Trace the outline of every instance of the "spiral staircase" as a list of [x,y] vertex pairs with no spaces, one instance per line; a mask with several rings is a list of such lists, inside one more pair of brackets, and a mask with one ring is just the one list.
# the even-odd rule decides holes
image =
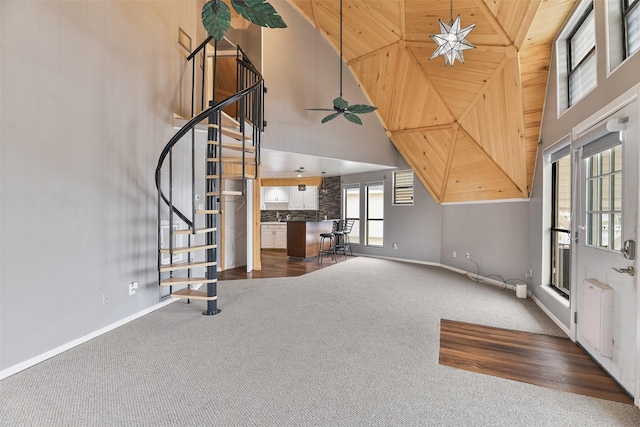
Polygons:
[[[264,121],[263,103],[265,90],[263,78],[239,46],[235,49],[235,92],[219,101],[215,99],[222,67],[217,42],[208,37],[186,60],[191,69],[191,118],[179,128],[163,149],[158,161],[155,179],[158,192],[158,263],[159,285],[168,287],[170,297],[208,301],[204,315],[218,314],[217,293],[218,244],[221,235],[222,197],[246,195],[247,180],[255,179],[260,161],[260,144]],[[202,108],[199,114],[192,113],[198,103]],[[212,93],[212,99],[205,99],[208,91]]]

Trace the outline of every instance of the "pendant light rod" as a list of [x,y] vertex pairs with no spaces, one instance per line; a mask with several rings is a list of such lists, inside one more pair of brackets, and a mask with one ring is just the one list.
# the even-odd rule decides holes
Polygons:
[[343,116],[348,121],[362,126],[362,122],[358,115],[372,112],[378,109],[377,107],[364,104],[354,104],[350,105],[343,97],[343,0],[340,0],[339,19],[339,59],[340,63],[339,74],[340,93],[339,97],[333,100],[333,108],[329,109],[325,108],[312,108],[307,110],[329,111],[332,113],[322,119],[322,123],[325,123],[339,116]]
[[343,64],[343,40],[342,42],[343,34],[343,29],[342,25],[343,15],[343,0],[340,0],[340,31],[339,35],[340,41],[340,58],[339,56],[340,64],[340,97],[342,97],[343,93],[343,84],[342,80],[343,78],[342,74],[343,72],[342,68]]
[[452,13],[453,15],[453,0],[450,0],[450,25],[452,25],[454,21],[453,20]]

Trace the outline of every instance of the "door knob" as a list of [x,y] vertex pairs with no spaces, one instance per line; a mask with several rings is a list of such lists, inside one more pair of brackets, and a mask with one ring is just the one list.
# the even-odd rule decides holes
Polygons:
[[612,267],[613,270],[619,273],[626,273],[630,275],[630,276],[634,276],[635,272],[635,270],[633,266],[629,266],[628,268],[618,268]]

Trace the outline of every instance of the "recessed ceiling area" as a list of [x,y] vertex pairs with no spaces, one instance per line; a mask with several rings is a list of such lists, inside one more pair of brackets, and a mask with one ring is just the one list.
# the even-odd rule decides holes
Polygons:
[[[394,169],[387,165],[381,165],[357,162],[325,157],[321,157],[266,149],[261,149],[261,178],[294,178],[300,175],[304,177],[318,177],[323,175],[322,172],[325,172],[324,176],[341,176],[374,171]],[[304,172],[296,172],[302,167]]]

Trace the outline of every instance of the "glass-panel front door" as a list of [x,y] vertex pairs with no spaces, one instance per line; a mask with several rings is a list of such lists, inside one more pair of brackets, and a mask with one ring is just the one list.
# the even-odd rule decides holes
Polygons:
[[[633,101],[604,121],[629,117],[629,121],[621,135],[622,144],[614,147],[609,147],[583,159],[579,150],[575,170],[578,186],[577,211],[574,230],[577,234],[575,246],[576,254],[575,283],[572,294],[572,303],[577,313],[576,340],[631,394],[637,393],[636,383],[637,301],[636,282],[638,275],[629,275],[625,269],[636,266],[635,260],[626,259],[621,252],[624,240],[637,240],[638,190],[637,107]],[[593,304],[605,292],[612,296],[612,304],[607,308]],[[613,339],[600,339],[609,330]],[[589,284],[586,279],[597,280],[595,287]]]

